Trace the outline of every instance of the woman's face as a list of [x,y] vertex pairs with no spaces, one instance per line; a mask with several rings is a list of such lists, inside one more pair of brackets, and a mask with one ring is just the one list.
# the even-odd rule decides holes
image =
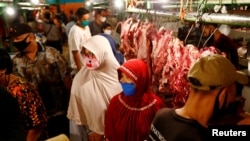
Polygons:
[[85,48],[82,48],[81,53],[82,56],[85,57],[92,58],[96,58],[94,54],[92,52]]
[[134,83],[132,79],[129,78],[126,74],[122,72],[121,75],[120,82],[127,83]]

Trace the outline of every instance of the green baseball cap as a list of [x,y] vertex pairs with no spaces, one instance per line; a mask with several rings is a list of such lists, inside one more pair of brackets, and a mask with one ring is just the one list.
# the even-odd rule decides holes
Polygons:
[[221,55],[216,54],[212,54],[207,56],[202,57],[195,62],[194,63],[191,67],[188,73],[187,77],[191,85],[195,88],[202,90],[210,90],[214,89],[218,87],[223,87],[228,85],[236,81],[243,85],[247,85],[249,80],[247,74],[244,73],[240,71],[237,71],[235,67],[230,61],[230,60],[225,57]]

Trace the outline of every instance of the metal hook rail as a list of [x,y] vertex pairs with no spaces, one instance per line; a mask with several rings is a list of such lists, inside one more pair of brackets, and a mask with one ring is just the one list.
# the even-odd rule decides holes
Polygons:
[[[202,15],[198,15],[197,12],[190,12],[185,15],[184,18],[187,21],[192,21],[196,22],[199,16],[200,22],[209,23],[225,24],[230,25],[239,26],[250,27],[250,13],[248,14],[242,15],[244,14],[235,14],[217,13],[203,13]],[[141,10],[135,9],[130,9],[125,12],[138,13],[149,13],[161,16],[169,16],[179,18],[179,12],[168,12],[151,10],[147,10],[139,9]]]

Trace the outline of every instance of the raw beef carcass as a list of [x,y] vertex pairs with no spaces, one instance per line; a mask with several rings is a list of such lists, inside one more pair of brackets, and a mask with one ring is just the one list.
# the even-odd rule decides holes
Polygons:
[[188,97],[190,91],[190,87],[189,83],[187,79],[187,74],[193,62],[200,58],[202,56],[210,54],[219,54],[223,55],[224,54],[217,49],[213,47],[206,47],[199,50],[198,48],[192,45],[189,45],[183,46],[182,42],[176,38],[172,43],[174,44],[168,44],[168,54],[166,59],[167,61],[163,69],[162,73],[162,77],[159,81],[159,90],[161,93],[165,93],[167,95],[171,95],[172,99],[171,104],[167,104],[167,105],[171,105],[173,107],[182,107],[185,103]]
[[187,78],[187,74],[193,62],[202,56],[204,56],[213,53],[220,54],[224,54],[214,47],[207,47],[199,49],[196,46],[188,44],[189,45],[184,45],[182,41],[178,38],[173,36],[173,30],[168,30],[163,27],[161,27],[158,31],[153,24],[130,18],[125,21],[121,23],[121,47],[127,60],[134,58],[138,58],[144,60],[148,65],[149,72],[151,77],[152,87],[155,93],[161,97],[165,100],[165,97],[172,99],[166,103],[169,107],[182,107],[185,103],[188,97],[190,91],[190,87]]
[[150,57],[150,54],[148,54],[149,48],[150,50],[152,31],[156,30],[153,24],[148,22],[143,22],[137,19],[131,18],[130,18],[125,21],[121,23],[121,37],[120,35],[121,41],[121,50],[123,51],[124,55],[127,60],[134,58],[138,58],[144,60],[146,60],[149,55]]
[[166,50],[168,50],[167,46],[171,41],[173,36],[172,33],[174,32],[164,29],[166,28],[160,28],[159,30],[152,40],[152,51],[151,55],[152,63],[152,87],[156,90],[153,90],[157,93],[162,93],[155,87],[159,88],[159,84],[162,78],[162,74],[163,68],[167,62],[168,53],[170,53]]
[[137,56],[137,52],[138,48],[136,43],[135,45],[134,37],[135,39],[135,34],[140,26],[141,22],[140,21],[133,18],[130,18],[128,19],[122,23],[121,30],[121,36],[120,34],[121,41],[121,45],[120,47],[124,55],[127,60],[138,57]]
[[175,107],[182,107],[185,102],[188,96],[189,92],[189,85],[187,79],[186,80],[187,73],[193,61],[197,59],[199,57],[199,53],[198,48],[194,47],[195,46],[190,45],[183,47],[183,42],[176,38],[172,43],[168,44],[168,52],[167,61],[162,72],[162,77],[160,81],[159,90],[162,93],[173,96],[172,105]]

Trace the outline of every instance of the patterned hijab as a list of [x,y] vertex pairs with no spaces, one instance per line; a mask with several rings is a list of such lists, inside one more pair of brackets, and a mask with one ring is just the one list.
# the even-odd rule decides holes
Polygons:
[[100,64],[98,68],[94,70],[90,70],[84,65],[79,72],[75,76],[72,84],[70,100],[69,104],[67,117],[72,120],[78,124],[82,125],[86,125],[93,131],[99,134],[104,134],[104,122],[105,112],[109,103],[111,98],[115,95],[121,92],[122,90],[121,86],[118,80],[117,70],[120,65],[114,56],[109,42],[106,38],[100,35],[93,36],[85,43],[82,46],[92,52],[96,57]]
[[122,91],[119,95],[114,96],[111,101],[106,113],[105,126],[105,135],[109,141],[141,141],[146,140],[150,129],[150,125],[153,118],[156,112],[160,108],[164,107],[163,101],[159,98],[150,90],[148,69],[146,64],[142,60],[136,59],[131,59],[123,63],[123,65],[119,67],[118,72],[118,77],[121,78],[121,72],[125,73],[125,74],[135,82],[136,86],[136,93],[131,96],[125,96]]

